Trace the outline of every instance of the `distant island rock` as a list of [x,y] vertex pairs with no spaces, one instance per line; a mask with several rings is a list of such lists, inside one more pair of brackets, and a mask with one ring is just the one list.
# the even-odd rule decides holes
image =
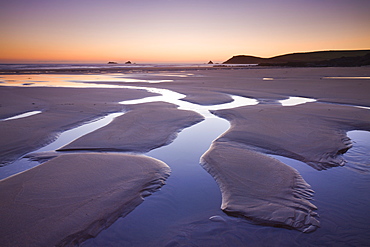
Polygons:
[[126,64],[132,64],[132,62],[131,61],[127,61],[127,62],[124,63]]
[[109,61],[108,64],[119,64],[117,62]]
[[210,64],[214,64],[211,60],[207,63]]
[[299,67],[348,67],[363,66],[370,65],[370,50],[349,50],[347,51],[321,51],[301,53],[294,53],[277,56],[269,58],[264,58],[252,56],[244,55],[233,56],[233,57],[223,63],[224,64],[255,64],[261,66],[276,66]]

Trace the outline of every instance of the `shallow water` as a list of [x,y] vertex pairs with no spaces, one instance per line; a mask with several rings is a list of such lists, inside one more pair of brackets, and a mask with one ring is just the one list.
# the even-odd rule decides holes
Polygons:
[[[80,137],[84,135],[94,131],[109,124],[116,117],[123,115],[124,113],[113,113],[103,117],[94,121],[64,132],[59,135],[56,140],[45,146],[31,153],[38,153],[43,152],[54,151],[70,143]],[[20,158],[11,164],[0,168],[0,180],[16,174],[25,171],[39,165],[41,163],[30,160],[27,158]]]
[[284,157],[271,155],[286,164],[298,170],[301,175],[312,187],[315,192],[313,202],[318,208],[318,212],[320,216],[321,227],[316,232],[299,237],[306,242],[308,246],[366,246],[370,243],[370,214],[368,213],[370,202],[369,196],[370,192],[370,132],[364,131],[351,131],[346,134],[355,142],[353,146],[344,156],[347,162],[345,166],[341,167],[337,167],[322,171],[318,171],[299,161]]
[[254,99],[238,96],[231,96],[233,100],[232,102],[223,104],[215,105],[200,105],[180,100],[185,97],[185,95],[172,91],[166,89],[162,89],[142,87],[128,87],[134,89],[145,89],[150,92],[156,93],[160,93],[162,96],[156,96],[133,100],[129,100],[120,102],[120,104],[128,104],[126,105],[135,104],[146,103],[150,102],[163,101],[177,105],[178,109],[194,111],[206,117],[216,117],[208,111],[212,110],[217,110],[233,108],[237,107],[250,105],[254,105],[258,104],[258,101]]
[[[152,224],[154,214],[162,212],[158,221],[169,219],[165,211],[161,211],[162,207],[170,212],[176,209],[167,210],[177,205],[168,197],[161,198],[165,190],[170,190],[167,185],[159,192],[146,200],[151,200],[152,205],[144,203],[124,219],[120,219],[112,227],[102,233],[95,239],[88,240],[83,246],[102,246],[112,244],[113,247],[118,240],[119,245],[136,246],[184,246],[293,246],[367,246],[370,241],[370,216],[367,211],[370,204],[370,180],[369,175],[349,168],[351,161],[350,156],[357,156],[358,150],[365,148],[369,151],[370,133],[362,131],[352,131],[347,134],[356,141],[353,147],[344,155],[348,162],[346,166],[322,171],[318,171],[299,161],[279,156],[272,156],[298,170],[303,177],[312,187],[315,191],[313,202],[317,207],[320,215],[321,227],[312,233],[306,234],[297,231],[272,227],[256,225],[244,219],[230,217],[224,214],[219,210],[210,209],[208,213],[200,214],[196,217],[180,220],[167,227],[162,231],[156,228],[164,224]],[[362,161],[366,163],[368,157],[362,157]],[[144,235],[143,242],[139,239]],[[140,224],[136,225],[138,217]],[[150,211],[153,204],[155,209]],[[211,215],[215,217],[207,217]]]
[[293,106],[310,102],[314,102],[316,101],[315,99],[300,97],[290,97],[287,99],[283,100],[279,100],[279,101],[282,105],[283,106]]
[[15,116],[4,119],[0,119],[0,121],[5,121],[17,119],[22,118],[28,117],[34,115],[41,113],[43,112],[41,111],[32,111],[24,113],[23,113]]
[[167,239],[166,234],[175,227],[189,221],[195,221],[201,219],[209,220],[207,219],[216,214],[223,214],[220,209],[221,201],[221,195],[218,186],[214,180],[199,164],[199,159],[204,152],[208,149],[214,139],[220,134],[227,130],[229,124],[226,120],[215,118],[207,118],[206,120],[182,131],[172,144],[159,148],[147,153],[148,156],[162,160],[171,167],[171,176],[167,179],[166,184],[160,191],[149,197],[131,213],[124,218],[119,219],[107,229],[102,232],[95,238],[86,241],[82,246],[162,246]]
[[359,80],[364,79],[370,79],[370,77],[363,77],[359,76],[355,77],[347,77],[341,76],[343,77],[323,77],[323,79],[345,79],[343,80],[350,79],[361,79]]
[[364,131],[351,131],[346,134],[353,140],[353,148],[349,149],[344,156],[347,161],[346,168],[351,169],[358,172],[370,175],[370,132]]
[[112,68],[119,70],[120,69],[134,69],[157,68],[164,68],[173,67],[171,68],[180,67],[191,67],[195,68],[202,67],[213,67],[213,65],[194,63],[170,63],[140,64],[133,63],[131,64],[122,63],[112,64],[90,63],[72,64],[68,63],[62,64],[56,64],[50,63],[42,64],[37,63],[35,64],[0,64],[0,71],[12,70],[16,70],[20,71],[25,70],[33,70],[31,71],[41,70],[40,73],[46,70],[60,70],[60,69],[64,70],[75,69],[73,70],[79,69],[84,70],[88,69],[99,70],[111,69]]
[[364,148],[369,150],[370,132],[354,131],[347,134],[357,142],[344,156],[348,161],[347,166],[318,171],[299,161],[279,156],[273,156],[288,165],[296,169],[315,191],[313,202],[318,208],[321,224],[321,228],[310,234],[304,234],[298,231],[265,226],[256,225],[246,220],[227,216],[220,210],[221,198],[217,186],[211,177],[200,168],[197,156],[201,155],[215,136],[208,136],[207,132],[209,127],[217,127],[217,131],[221,132],[225,130],[227,126],[222,127],[218,119],[209,119],[183,131],[173,144],[150,152],[148,155],[162,160],[169,164],[173,170],[167,184],[161,190],[148,198],[129,215],[116,221],[112,226],[102,232],[95,238],[86,241],[82,246],[167,246],[232,246],[367,246],[370,240],[370,217],[368,213],[370,186],[369,173],[360,172],[350,169],[351,157],[355,156],[365,162],[370,156],[357,155],[359,150]]
[[73,74],[69,75],[61,74],[31,74],[27,75],[23,74],[19,74],[15,75],[1,75],[2,86],[20,86],[35,87],[39,86],[44,87],[63,87],[86,88],[123,88],[117,85],[101,84],[93,83],[96,82],[104,82],[108,81],[113,82],[135,83],[139,82],[150,83],[154,83],[169,82],[173,80],[164,80],[142,79],[138,79],[123,77],[122,74],[81,74],[77,75]]

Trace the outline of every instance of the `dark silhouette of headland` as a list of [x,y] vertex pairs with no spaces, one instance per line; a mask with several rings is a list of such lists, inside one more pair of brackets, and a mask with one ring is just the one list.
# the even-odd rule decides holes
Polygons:
[[299,67],[350,67],[363,66],[370,65],[370,50],[341,50],[339,51],[321,51],[298,53],[294,53],[282,55],[277,56],[269,58],[263,58],[254,56],[242,55],[234,56],[223,63],[224,64],[256,64],[260,66],[276,66]]

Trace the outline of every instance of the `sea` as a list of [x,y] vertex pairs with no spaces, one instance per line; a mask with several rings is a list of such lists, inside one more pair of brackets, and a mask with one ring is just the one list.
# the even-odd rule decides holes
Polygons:
[[227,64],[227,65],[215,63],[216,64],[200,63],[137,63],[125,64],[116,63],[118,64],[98,63],[30,63],[14,64],[10,63],[6,64],[0,64],[0,72],[2,71],[17,70],[21,71],[34,70],[62,70],[95,69],[123,69],[148,68],[152,68],[185,67],[195,68],[200,67],[237,67],[245,67],[254,66],[257,64]]

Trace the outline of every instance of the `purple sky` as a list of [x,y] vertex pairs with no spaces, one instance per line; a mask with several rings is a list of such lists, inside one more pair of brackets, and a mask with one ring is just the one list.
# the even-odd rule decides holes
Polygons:
[[224,61],[233,55],[242,54],[268,57],[292,52],[340,49],[370,49],[370,0],[285,0],[281,1],[265,0],[113,0],[3,0],[0,4],[0,32],[2,37],[0,41],[0,62],[17,61],[98,61],[114,60],[119,61],[131,60],[139,62],[159,62]]

